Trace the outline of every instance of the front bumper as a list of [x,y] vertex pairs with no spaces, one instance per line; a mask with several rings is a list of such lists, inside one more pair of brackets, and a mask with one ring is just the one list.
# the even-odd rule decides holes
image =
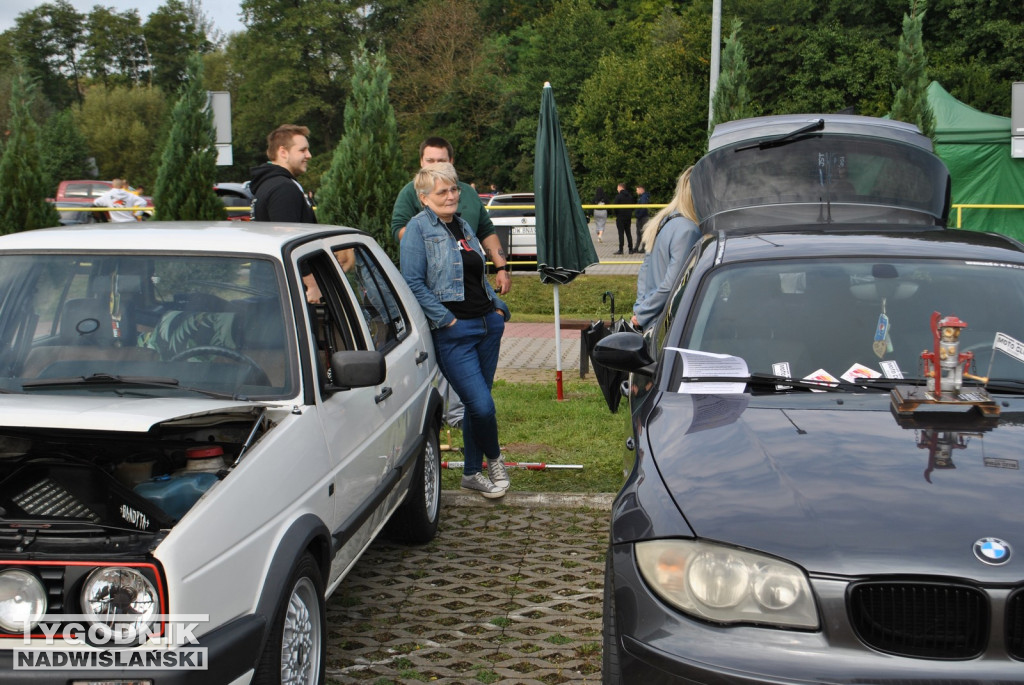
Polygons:
[[710,685],[800,685],[821,684],[863,685],[895,682],[905,685],[1020,683],[1024,677],[1024,663],[1010,659],[999,642],[992,641],[985,653],[976,659],[949,661],[907,658],[880,653],[863,645],[846,619],[845,598],[847,583],[841,579],[811,579],[824,619],[822,629],[810,632],[743,626],[728,627],[692,620],[664,604],[647,587],[637,569],[631,543],[613,545],[613,586],[622,682],[650,685],[703,683]]
[[149,669],[145,668],[61,670],[14,668],[14,650],[8,649],[0,650],[0,680],[5,684],[64,684],[73,681],[98,682],[122,680],[149,680],[156,685],[225,685],[255,669],[267,626],[266,619],[253,614],[235,620],[198,638],[197,643],[186,647],[207,648],[206,668],[202,670],[188,669]]

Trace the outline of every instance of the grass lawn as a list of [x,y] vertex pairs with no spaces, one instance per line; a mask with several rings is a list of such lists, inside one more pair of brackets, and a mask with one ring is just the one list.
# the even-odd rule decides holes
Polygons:
[[[550,469],[538,471],[510,468],[511,491],[544,492],[617,492],[623,481],[622,471],[629,409],[622,404],[618,413],[611,414],[596,382],[585,380],[563,381],[563,401],[557,401],[554,383],[511,383],[499,380],[495,382],[493,393],[497,407],[500,439],[506,462],[582,465],[583,469]],[[458,489],[462,472],[461,467],[442,471],[443,489]],[[463,461],[462,451],[447,451],[442,454],[442,461]],[[461,431],[452,429],[451,443],[456,449],[462,446]],[[442,428],[441,443],[449,442],[447,433]]]
[[[616,316],[629,317],[636,295],[636,275],[588,275],[584,274],[559,289],[560,317],[567,319],[609,320],[611,298],[603,302],[604,292],[611,292],[614,298]],[[503,298],[510,308],[514,322],[554,322],[553,286],[541,283],[538,274],[517,273],[513,276],[511,292]]]
[[[563,401],[557,401],[553,373],[550,383],[513,383],[502,380],[495,381],[493,393],[497,407],[499,434],[506,461],[571,465],[581,465],[583,469],[510,470],[512,491],[543,492],[617,492],[623,483],[623,460],[626,455],[625,440],[628,434],[628,408],[623,402],[617,414],[611,414],[592,373],[585,380],[563,378]],[[635,295],[636,276],[583,276],[560,288],[560,309],[562,318],[609,319],[609,305],[601,302],[604,291],[615,292],[616,316],[629,312]],[[515,275],[511,295],[505,298],[513,313],[513,321],[553,322],[552,286],[540,283],[538,276]],[[445,489],[458,489],[462,470],[455,468],[442,471],[442,484]],[[443,452],[442,461],[463,461],[461,451]],[[451,430],[451,446],[458,448],[462,445],[461,431]],[[443,428],[441,435],[442,445],[450,439]]]

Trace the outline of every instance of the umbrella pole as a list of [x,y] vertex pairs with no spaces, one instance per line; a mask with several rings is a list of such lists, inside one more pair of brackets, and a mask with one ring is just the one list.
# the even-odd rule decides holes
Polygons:
[[557,398],[558,402],[564,400],[561,363],[560,313],[559,287],[558,283],[554,283],[554,290],[555,336],[556,356],[556,376]]

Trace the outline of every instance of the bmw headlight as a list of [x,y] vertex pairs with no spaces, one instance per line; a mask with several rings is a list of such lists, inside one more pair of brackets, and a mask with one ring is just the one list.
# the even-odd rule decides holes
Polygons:
[[46,591],[41,581],[33,574],[20,569],[7,569],[0,572],[0,629],[7,633],[19,633],[32,628],[46,612]]
[[637,543],[635,547],[638,565],[644,579],[655,593],[666,602],[687,614],[722,623],[754,623],[796,628],[817,629],[819,624],[815,603],[806,575],[796,566],[772,557],[706,542],[682,540],[656,540]]
[[120,639],[130,639],[151,630],[151,624],[159,610],[159,597],[154,585],[138,570],[128,567],[102,567],[91,572],[84,582],[81,593],[81,603],[83,612],[93,624],[110,629],[108,634]]

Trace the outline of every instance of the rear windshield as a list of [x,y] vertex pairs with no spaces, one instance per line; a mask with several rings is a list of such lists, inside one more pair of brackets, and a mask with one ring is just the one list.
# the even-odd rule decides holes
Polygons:
[[[513,217],[535,217],[535,211],[532,207],[535,199],[531,196],[520,197],[493,197],[487,206],[490,218]],[[512,208],[506,209],[502,208],[503,205],[508,205],[520,208]],[[522,208],[528,206],[531,207],[530,209]]]
[[751,227],[843,223],[892,223],[904,225],[945,225],[949,206],[949,172],[937,156],[920,148],[890,140],[839,134],[818,134],[764,149],[748,142],[714,150],[699,161],[692,175],[693,199],[705,230]]

